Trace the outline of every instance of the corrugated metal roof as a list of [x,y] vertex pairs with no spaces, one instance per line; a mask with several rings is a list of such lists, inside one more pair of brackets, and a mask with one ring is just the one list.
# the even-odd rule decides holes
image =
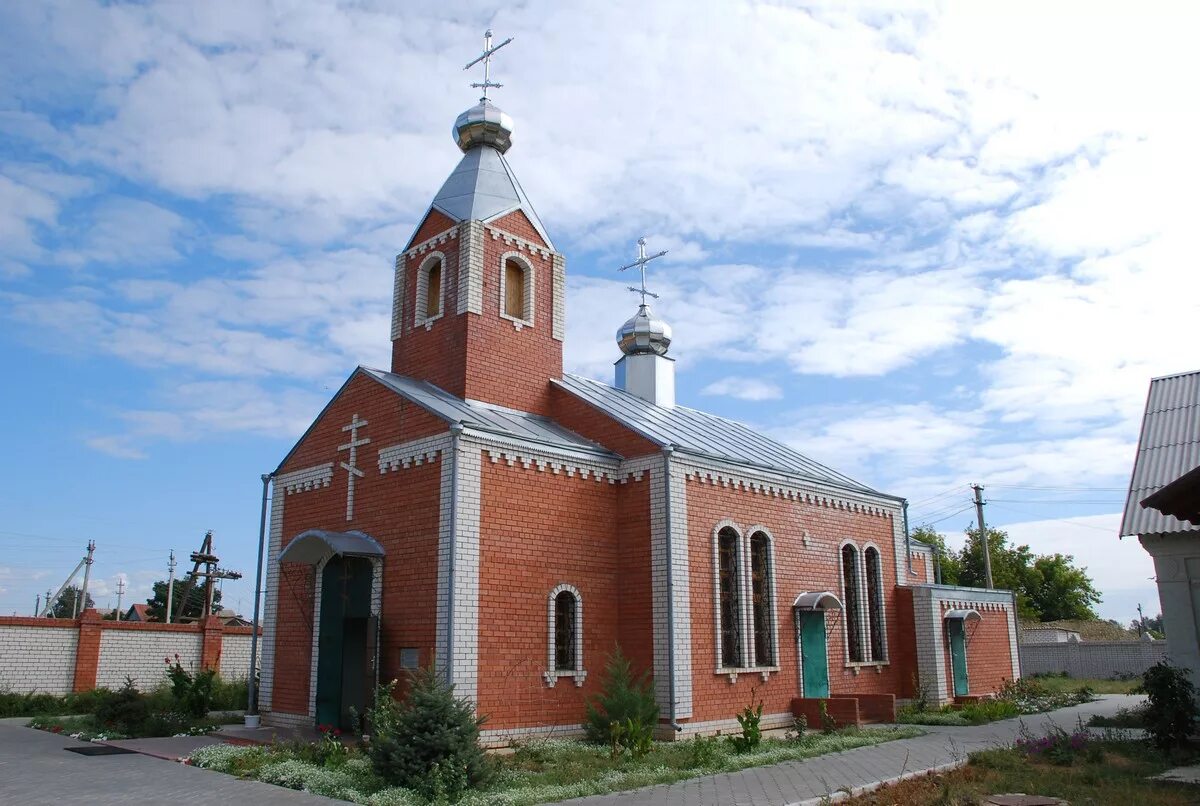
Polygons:
[[1171,482],[1200,465],[1200,370],[1156,379],[1151,381],[1144,418],[1121,529],[1121,535],[1133,535],[1200,531],[1200,526],[1195,526],[1141,505],[1141,501]]
[[491,146],[478,146],[466,152],[458,165],[448,178],[433,200],[432,206],[457,221],[476,220],[488,222],[518,209],[522,210],[550,249],[554,248],[549,236],[517,179],[502,154]]
[[668,408],[657,406],[625,391],[594,380],[565,374],[562,380],[553,382],[607,414],[628,428],[661,446],[670,445],[681,451],[746,465],[750,465],[877,496],[883,494],[804,456],[788,446],[764,436],[738,422],[682,406]]
[[557,447],[608,457],[615,456],[602,447],[542,416],[485,403],[460,399],[430,383],[376,369],[361,367],[360,369],[402,396],[448,422],[459,423],[465,427],[506,435],[519,440],[538,442]]

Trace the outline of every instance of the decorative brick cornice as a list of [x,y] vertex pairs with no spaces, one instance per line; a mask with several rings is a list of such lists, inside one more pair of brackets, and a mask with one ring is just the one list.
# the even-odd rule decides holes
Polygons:
[[449,446],[449,437],[445,435],[437,435],[379,449],[378,466],[381,474],[437,461],[439,454]]
[[456,239],[458,235],[458,224],[454,224],[451,228],[437,234],[414,246],[401,254],[406,258],[422,254],[430,248],[443,244],[452,239]]
[[277,487],[284,490],[288,495],[330,486],[333,472],[333,462],[323,464],[282,474],[276,477],[275,482]]
[[486,224],[485,229],[491,236],[493,240],[501,240],[506,244],[527,252],[531,255],[540,256],[542,260],[548,260],[555,254],[552,250]]

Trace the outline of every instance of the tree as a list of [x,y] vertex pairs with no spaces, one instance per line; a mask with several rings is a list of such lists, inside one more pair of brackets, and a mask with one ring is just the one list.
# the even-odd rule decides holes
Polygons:
[[1148,631],[1153,638],[1160,639],[1165,638],[1165,629],[1161,612],[1156,616],[1151,618],[1139,619],[1135,618],[1130,623],[1129,629],[1141,635],[1144,631]]
[[[66,588],[55,601],[50,613],[55,618],[71,618],[78,614],[75,609],[75,604],[82,592],[79,586],[72,585]],[[94,601],[89,592],[78,612],[82,612],[82,610],[94,607]]]
[[959,585],[960,565],[957,553],[947,548],[943,536],[930,526],[922,525],[913,530],[910,535],[911,539],[932,546],[935,553],[935,568],[940,568],[941,580],[942,584]]
[[[153,584],[153,596],[147,600],[148,608],[147,617],[153,621],[166,621],[167,580],[159,580]],[[187,601],[179,618],[192,619],[200,618],[203,613],[205,600],[204,585],[199,583],[192,587],[187,596]],[[184,594],[185,582],[178,579],[173,582],[173,594],[172,607],[175,612],[179,613],[180,597]],[[218,609],[221,601],[221,589],[214,590],[213,605],[214,611]],[[172,621],[176,620],[173,612]]]
[[1093,606],[1101,601],[1101,595],[1094,587],[1084,568],[1073,565],[1073,556],[1057,554],[1038,556],[1033,565],[1031,577],[1031,588],[1026,592],[1032,606],[1038,610],[1042,621],[1079,619],[1086,620],[1096,619],[1097,615]]

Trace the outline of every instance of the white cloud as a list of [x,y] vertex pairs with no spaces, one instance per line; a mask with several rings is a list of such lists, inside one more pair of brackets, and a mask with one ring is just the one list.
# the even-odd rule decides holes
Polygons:
[[778,400],[783,397],[783,390],[774,383],[757,378],[749,377],[729,376],[710,383],[702,390],[702,394],[718,396],[727,396],[737,399],[751,401]]
[[146,459],[147,455],[144,451],[130,445],[126,438],[112,435],[87,438],[84,441],[86,445],[95,450],[117,458],[139,460]]

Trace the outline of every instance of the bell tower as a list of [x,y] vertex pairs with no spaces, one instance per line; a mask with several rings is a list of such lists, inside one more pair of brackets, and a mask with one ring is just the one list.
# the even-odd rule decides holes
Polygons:
[[490,56],[513,40],[492,47],[490,31],[486,33],[484,54],[466,67],[484,63],[483,98],[454,121],[453,136],[464,156],[437,194],[406,248],[396,257],[391,331],[392,372],[432,383],[457,396],[540,414],[549,414],[549,380],[561,377],[565,303],[565,260],[555,247],[504,156],[512,144],[513,120],[486,97],[489,88],[502,86],[490,80]]

